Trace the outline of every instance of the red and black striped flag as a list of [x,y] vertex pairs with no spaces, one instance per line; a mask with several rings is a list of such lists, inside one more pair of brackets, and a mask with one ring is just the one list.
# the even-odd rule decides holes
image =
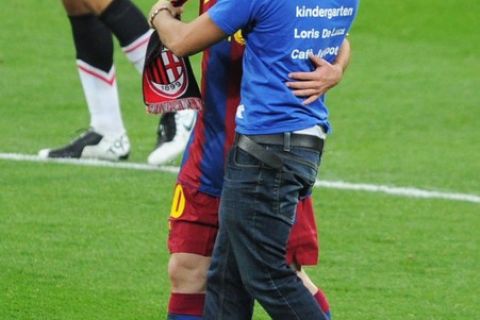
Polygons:
[[183,58],[175,55],[162,44],[156,32],[153,32],[150,38],[146,54],[145,64],[143,72],[143,93],[144,101],[148,113],[157,114],[187,109],[195,109],[200,110],[203,105],[198,85],[194,76],[188,57]]

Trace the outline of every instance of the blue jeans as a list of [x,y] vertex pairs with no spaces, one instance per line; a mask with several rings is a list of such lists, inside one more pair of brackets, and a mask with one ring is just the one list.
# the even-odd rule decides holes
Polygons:
[[326,319],[316,301],[286,262],[285,258],[287,242],[291,228],[295,220],[296,206],[299,198],[310,193],[316,177],[321,155],[320,151],[292,147],[287,153],[282,146],[264,145],[265,149],[273,151],[282,158],[284,165],[279,169],[273,169],[235,145],[229,154],[220,206],[220,227],[216,242],[208,275],[204,319],[229,320],[244,320],[252,318],[254,299],[258,301],[274,320],[311,319]]

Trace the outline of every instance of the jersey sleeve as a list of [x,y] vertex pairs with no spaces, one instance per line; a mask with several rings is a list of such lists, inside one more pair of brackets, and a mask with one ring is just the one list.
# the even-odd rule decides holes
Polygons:
[[253,22],[253,18],[259,4],[259,1],[251,0],[219,0],[207,13],[212,21],[223,31],[227,34],[230,35]]

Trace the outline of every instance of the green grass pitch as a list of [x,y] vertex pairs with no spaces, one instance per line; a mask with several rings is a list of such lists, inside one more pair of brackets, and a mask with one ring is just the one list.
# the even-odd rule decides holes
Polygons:
[[[358,18],[350,35],[353,51],[351,65],[341,84],[328,97],[334,130],[328,141],[319,179],[411,187],[480,195],[480,32],[478,0],[362,0]],[[167,219],[175,176],[171,173],[0,160],[0,319],[165,319],[169,283],[166,271],[168,256],[166,245]],[[330,297],[334,319],[379,320],[417,319],[421,320],[480,319],[479,295],[480,279],[480,204],[436,199],[420,199],[365,192],[319,188],[314,194],[322,250],[320,265],[307,271]],[[75,66],[69,25],[59,1],[5,0],[0,9],[0,153],[34,154],[42,148],[62,145],[77,134],[77,129],[88,127],[88,115]],[[144,114],[141,98],[139,76],[116,46],[115,58],[123,115],[133,147],[131,162],[144,162],[153,145],[157,118]],[[187,17],[193,17],[198,12],[194,2],[187,6]],[[139,0],[139,5],[146,14],[153,1]],[[258,307],[254,319],[269,319]],[[196,56],[194,66],[198,75],[199,60]]]

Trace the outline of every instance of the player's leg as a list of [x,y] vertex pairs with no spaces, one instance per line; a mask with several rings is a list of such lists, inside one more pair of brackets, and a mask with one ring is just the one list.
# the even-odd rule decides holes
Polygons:
[[202,319],[205,297],[206,277],[211,260],[211,256],[218,228],[218,218],[217,213],[219,202],[218,198],[209,196],[189,187],[178,184],[176,187],[169,221],[170,225],[168,244],[171,255],[169,262],[169,275],[171,283],[171,291],[168,308],[168,319],[183,320]]
[[325,294],[322,289],[318,288],[314,282],[310,278],[306,272],[299,266],[295,266],[297,270],[297,275],[302,281],[305,286],[310,292],[318,303],[328,319],[332,319],[329,302]]
[[297,208],[296,221],[292,229],[288,243],[287,252],[287,261],[291,267],[297,271],[297,275],[319,304],[322,310],[329,319],[331,319],[330,307],[327,299],[324,293],[309,277],[301,266],[313,265],[317,264],[319,251],[317,230],[314,213],[312,198],[308,197],[299,201]]
[[127,158],[130,150],[129,142],[125,132],[123,121],[121,116],[113,57],[113,42],[111,32],[83,2],[75,0],[62,0],[70,22],[76,52],[77,66],[90,115],[90,125],[91,129],[70,144],[62,148],[51,150],[47,149],[41,150],[39,154],[44,157],[95,158],[110,160],[117,160]]
[[[129,0],[83,0],[99,17],[101,21],[105,23],[119,41],[123,51],[129,60],[141,74],[145,60],[145,55],[149,38],[152,32],[148,25],[146,18],[136,5]],[[177,112],[167,113],[162,116],[157,129],[157,141],[155,149],[148,158],[149,163],[155,165],[163,164],[174,159],[184,151],[195,120],[195,111],[191,110],[184,110]]]
[[[216,212],[218,208],[218,199],[184,187],[177,185],[172,206],[170,221],[169,248],[171,252],[168,271],[171,283],[171,292],[168,309],[169,319],[201,319],[205,296],[206,276],[211,260],[211,255],[217,229],[217,221]],[[310,279],[297,263],[305,265],[313,265],[317,264],[318,250],[317,234],[311,198],[307,198],[300,201],[297,210],[297,221],[292,230],[288,245],[287,260],[297,271],[298,276],[317,301],[326,315],[330,312],[327,300],[323,293]]]
[[82,0],[99,18],[111,31],[118,40],[121,46],[123,51],[128,59],[135,67],[140,74],[143,70],[146,50],[149,38],[152,31],[149,27],[148,23],[143,13],[134,3],[129,0]]
[[172,253],[169,260],[168,270],[171,283],[171,290],[168,308],[168,319],[182,320],[183,319],[201,319],[203,311],[205,297],[206,275],[212,258],[196,254],[184,253]]

